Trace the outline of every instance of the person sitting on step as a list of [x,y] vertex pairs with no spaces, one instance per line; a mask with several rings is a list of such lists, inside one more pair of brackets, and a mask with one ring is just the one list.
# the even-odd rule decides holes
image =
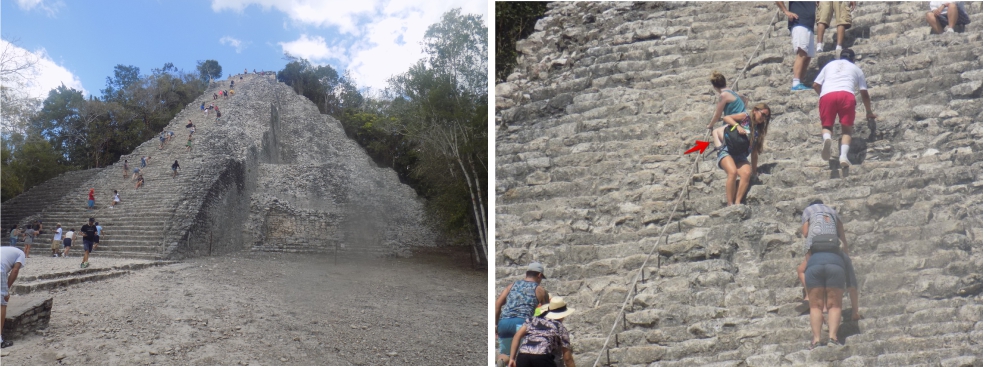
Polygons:
[[971,21],[965,9],[962,1],[954,1],[950,2],[944,1],[929,1],[930,11],[926,13],[926,18],[934,34],[949,33],[953,33],[955,28],[961,27],[971,23]]

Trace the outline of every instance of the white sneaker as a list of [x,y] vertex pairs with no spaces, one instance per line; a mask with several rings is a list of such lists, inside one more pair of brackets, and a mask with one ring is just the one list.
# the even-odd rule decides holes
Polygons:
[[817,43],[816,46],[816,52],[823,52],[823,43]]
[[952,28],[948,26],[947,26],[944,31],[944,33],[954,33],[954,32],[953,28]]
[[826,161],[830,160],[830,149],[832,145],[832,139],[825,139],[823,143],[822,152],[821,151],[821,156],[824,161]]
[[847,158],[845,157],[840,157],[840,160],[839,158],[841,168],[847,168],[851,166],[851,164]]
[[842,47],[841,45],[837,45],[835,51],[839,52],[842,51]]

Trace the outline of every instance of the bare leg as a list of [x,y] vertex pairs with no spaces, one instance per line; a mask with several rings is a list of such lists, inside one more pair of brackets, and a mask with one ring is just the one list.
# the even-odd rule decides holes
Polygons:
[[931,11],[926,13],[927,22],[928,22],[932,29],[933,33],[937,34],[942,33],[942,28],[938,22],[936,18],[934,13]]
[[725,126],[722,126],[713,130],[712,131],[712,135],[714,139],[714,143],[716,148],[721,146],[723,145],[724,135],[723,137]]
[[841,129],[841,144],[844,145],[850,145],[852,139],[851,136],[853,132],[853,126],[843,126],[842,124]]
[[737,172],[740,178],[735,200],[735,204],[743,204],[745,195],[750,185],[751,171],[751,165],[748,163],[742,163]]
[[84,263],[88,262],[89,251],[84,251],[84,254],[82,262]]
[[[806,290],[805,277],[805,272],[807,265],[807,258],[804,258],[804,259],[801,263],[797,268],[797,274],[800,281],[805,291]],[[809,302],[810,298],[808,294],[808,292],[804,300]]]
[[951,29],[955,29],[957,21],[959,18],[959,10],[955,2],[950,2],[947,6],[948,11],[947,12],[948,24]]
[[816,28],[816,43],[819,44],[823,42],[823,38],[825,31],[828,26],[827,24],[823,23],[817,23]]
[[24,247],[25,257],[28,258],[30,253],[31,244],[25,244]]
[[828,316],[827,321],[829,334],[829,338],[832,340],[837,340],[837,332],[841,321],[842,305],[842,301],[844,290],[835,288],[826,288],[826,304],[828,311]]
[[843,44],[844,35],[846,30],[846,26],[844,25],[839,25],[837,28],[837,46],[842,46]]
[[[6,313],[7,305],[3,305],[1,306],[0,307],[0,331],[4,330],[3,329],[3,323],[5,319]],[[5,300],[9,299],[9,295],[5,297]],[[5,281],[7,280],[2,280]]]
[[799,76],[798,78],[802,80],[805,75],[807,70],[810,63],[811,58],[807,55],[805,51],[799,50],[797,57],[797,61],[799,61],[801,57],[800,54],[802,54],[802,62],[800,63]]
[[810,298],[810,323],[812,334],[812,341],[815,343],[820,341],[820,334],[822,330],[823,320],[823,314],[822,309],[824,305],[824,299],[825,292],[823,287],[814,288],[808,289],[808,293]]
[[738,175],[734,160],[729,156],[725,156],[721,161],[721,166],[727,174],[726,183],[726,197],[728,206],[735,204],[735,193],[736,189],[735,185]]

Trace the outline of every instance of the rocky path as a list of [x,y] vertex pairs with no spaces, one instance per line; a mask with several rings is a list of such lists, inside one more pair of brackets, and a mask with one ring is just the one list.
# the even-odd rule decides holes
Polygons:
[[200,258],[176,264],[153,267],[105,281],[85,283],[50,292],[54,300],[49,328],[15,341],[15,346],[3,350],[4,365],[475,365],[487,363],[487,318],[486,275],[467,268],[466,253],[431,250],[408,259],[370,259],[342,258],[335,266],[331,257],[269,253]]

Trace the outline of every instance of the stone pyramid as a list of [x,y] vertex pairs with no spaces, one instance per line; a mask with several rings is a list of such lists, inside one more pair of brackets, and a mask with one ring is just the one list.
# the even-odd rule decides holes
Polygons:
[[[147,141],[109,167],[65,173],[2,204],[2,227],[43,220],[45,231],[32,248],[32,255],[45,256],[56,224],[77,229],[93,216],[105,229],[96,255],[164,259],[220,254],[245,249],[268,251],[404,255],[410,246],[433,246],[436,235],[424,220],[423,204],[411,188],[401,183],[393,170],[377,167],[361,147],[346,137],[339,121],[320,113],[315,105],[269,74],[230,75],[229,80],[212,83],[205,93],[180,112],[164,130],[175,132],[175,138],[160,151],[158,138]],[[144,169],[145,185],[137,190],[133,181],[123,179],[123,159],[128,160],[130,169],[139,166],[141,156],[151,156],[149,165]],[[218,105],[223,117],[217,122],[214,112],[207,116],[198,107],[203,103]],[[196,126],[191,152],[185,146],[189,133],[184,127],[190,119]],[[89,187],[96,189],[96,210],[87,211],[86,202]],[[109,209],[113,189],[119,190],[123,204]],[[234,89],[234,95],[213,100],[212,94],[221,89]],[[174,179],[170,168],[176,159],[182,170]]]

